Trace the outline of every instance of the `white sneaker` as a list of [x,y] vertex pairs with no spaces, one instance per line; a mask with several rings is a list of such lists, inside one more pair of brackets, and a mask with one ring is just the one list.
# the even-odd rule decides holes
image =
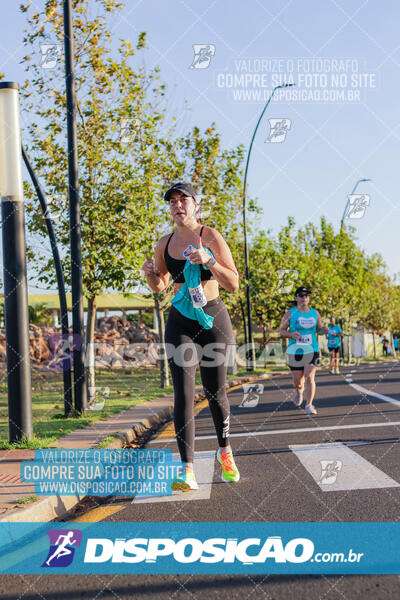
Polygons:
[[311,404],[312,405],[307,405],[305,406],[305,410],[306,414],[317,414],[317,411],[315,407]]
[[293,404],[294,402],[295,406],[299,407],[302,405],[303,401],[303,390],[302,390],[299,392],[296,388],[294,395]]

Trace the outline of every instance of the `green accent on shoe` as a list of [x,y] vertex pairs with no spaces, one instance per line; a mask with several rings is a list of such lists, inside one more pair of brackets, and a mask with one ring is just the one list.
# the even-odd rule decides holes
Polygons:
[[199,488],[198,484],[195,478],[194,473],[192,469],[186,466],[186,471],[183,477],[173,480],[172,485],[172,491],[181,491],[185,492],[187,491],[198,490]]
[[337,369],[335,372],[335,374],[339,375],[340,374],[341,374],[339,370]]
[[219,448],[217,454],[217,459],[220,464],[222,468],[221,477],[222,481],[227,482],[238,482],[240,478],[240,475],[235,463],[232,452],[223,452],[223,454]]
[[335,371],[331,369],[329,371],[330,374],[335,374]]

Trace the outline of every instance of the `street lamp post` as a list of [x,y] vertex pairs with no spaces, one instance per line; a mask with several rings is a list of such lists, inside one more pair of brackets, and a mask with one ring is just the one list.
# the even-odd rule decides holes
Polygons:
[[83,333],[84,326],[83,312],[82,265],[79,192],[77,139],[76,134],[76,103],[74,61],[73,29],[71,0],[63,0],[64,28],[65,67],[66,87],[67,123],[68,147],[69,202],[70,222],[71,272],[72,309],[74,339],[81,340],[73,349],[75,410],[78,414],[84,412],[87,407],[86,384],[85,379]]
[[[350,195],[350,196],[354,194],[355,194],[356,189],[361,182],[366,182],[371,181],[371,179],[365,178],[361,179],[359,179],[356,183]],[[348,207],[349,201],[349,197],[348,195],[347,200],[344,212],[341,221],[340,230],[342,230],[343,229],[344,221]]]
[[32,439],[32,414],[30,357],[26,256],[23,188],[22,171],[18,84],[14,82],[0,82],[0,185],[4,278],[4,302],[6,341],[7,371],[9,417],[9,442],[17,442],[24,438]]
[[259,126],[265,112],[276,90],[280,88],[284,88],[293,86],[296,84],[283,84],[274,87],[270,96],[266,103],[262,112],[257,122],[249,147],[245,169],[243,188],[243,197],[242,206],[243,220],[244,242],[245,269],[246,291],[247,325],[247,338],[250,349],[246,354],[246,367],[248,371],[254,370],[255,358],[255,353],[253,340],[251,311],[250,288],[250,276],[248,251],[247,234],[246,211],[246,195],[247,177],[250,158],[254,140]]

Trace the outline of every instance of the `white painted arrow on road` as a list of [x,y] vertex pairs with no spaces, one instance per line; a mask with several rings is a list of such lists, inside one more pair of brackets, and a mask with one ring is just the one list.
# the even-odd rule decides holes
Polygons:
[[289,447],[294,453],[319,486],[323,492],[332,491],[396,487],[400,487],[398,483],[346,445],[339,443],[330,443],[306,445],[290,445]]

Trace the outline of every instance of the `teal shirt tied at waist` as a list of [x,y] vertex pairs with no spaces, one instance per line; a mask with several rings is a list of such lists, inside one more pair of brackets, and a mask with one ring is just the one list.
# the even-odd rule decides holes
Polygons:
[[[198,321],[201,326],[205,329],[212,329],[214,318],[204,312],[203,308],[194,308],[189,289],[189,287],[192,288],[199,286],[201,282],[200,264],[193,264],[188,260],[186,260],[183,273],[185,281],[174,297],[171,302],[178,311],[187,318]],[[208,248],[204,247],[205,251],[212,256],[211,252]],[[209,269],[204,264],[202,268]],[[193,248],[198,249],[197,245]]]

